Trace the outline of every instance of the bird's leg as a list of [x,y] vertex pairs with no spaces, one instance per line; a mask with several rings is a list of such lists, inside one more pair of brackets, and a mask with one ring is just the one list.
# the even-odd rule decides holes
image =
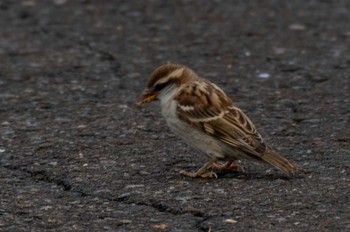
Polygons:
[[235,171],[244,172],[245,170],[240,166],[236,164],[234,164],[234,161],[236,160],[231,160],[226,163],[221,165],[216,163],[213,163],[210,168],[213,170],[218,171],[226,170],[229,171]]
[[209,178],[217,178],[217,174],[213,172],[206,172],[216,161],[217,163],[217,159],[213,159],[203,165],[198,171],[193,173],[194,172],[181,171],[180,174],[184,176],[191,177],[196,178],[194,177]]

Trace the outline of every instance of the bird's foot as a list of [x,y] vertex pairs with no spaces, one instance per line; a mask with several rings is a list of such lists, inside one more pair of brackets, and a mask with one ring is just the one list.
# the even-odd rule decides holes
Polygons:
[[196,177],[205,178],[218,178],[216,173],[214,172],[207,172],[201,173],[197,172],[193,173],[194,172],[181,171],[180,174],[187,177],[198,178]]
[[210,168],[211,169],[217,171],[232,171],[245,172],[244,168],[238,165],[233,163],[235,161],[230,161],[225,164],[221,164],[213,163]]

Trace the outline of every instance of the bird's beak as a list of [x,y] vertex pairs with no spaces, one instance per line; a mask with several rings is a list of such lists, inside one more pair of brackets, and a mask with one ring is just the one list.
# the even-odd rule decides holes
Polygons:
[[142,96],[137,102],[138,105],[143,105],[151,102],[157,99],[157,93],[156,93],[151,89],[146,89]]

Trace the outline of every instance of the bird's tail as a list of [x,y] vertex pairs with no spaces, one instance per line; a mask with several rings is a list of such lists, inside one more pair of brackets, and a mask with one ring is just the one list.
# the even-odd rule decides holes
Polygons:
[[285,158],[277,154],[274,150],[270,149],[267,149],[267,150],[261,158],[266,162],[270,164],[283,172],[290,177],[294,175],[297,172],[306,173],[302,168],[295,164],[291,162]]

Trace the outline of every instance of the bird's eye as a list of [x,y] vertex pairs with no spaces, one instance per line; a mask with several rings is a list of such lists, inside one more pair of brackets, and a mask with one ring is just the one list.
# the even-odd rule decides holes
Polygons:
[[160,91],[166,87],[168,83],[161,83],[156,85],[155,84],[154,90],[155,88],[155,91],[159,92]]

